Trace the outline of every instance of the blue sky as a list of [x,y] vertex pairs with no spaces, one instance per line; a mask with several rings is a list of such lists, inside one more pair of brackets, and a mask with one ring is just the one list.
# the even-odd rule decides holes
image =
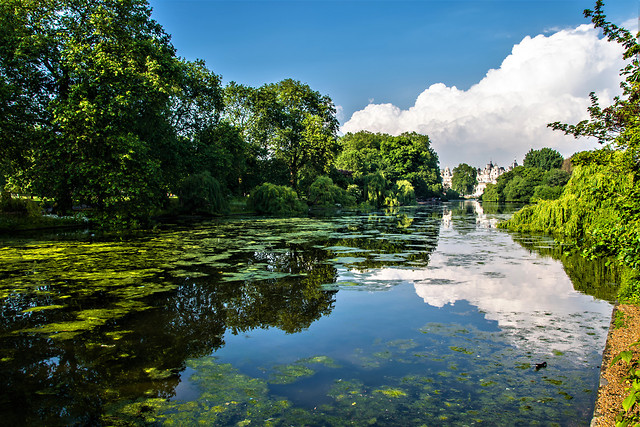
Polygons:
[[[486,141],[494,136],[470,138],[474,128],[464,128],[463,117],[443,118],[448,123],[455,121],[458,127],[445,135],[437,124],[412,121],[384,127],[373,106],[393,106],[398,114],[417,107],[416,99],[435,83],[462,91],[467,103],[472,102],[466,91],[486,78],[489,70],[500,70],[505,60],[527,36],[537,42],[528,44],[528,49],[549,50],[547,38],[563,30],[573,30],[588,22],[581,12],[586,8],[593,8],[596,0],[472,0],[410,0],[300,0],[294,1],[276,0],[150,0],[154,17],[171,36],[179,55],[191,60],[204,59],[211,70],[221,75],[225,84],[231,81],[254,86],[290,78],[309,84],[313,89],[331,97],[340,110],[339,118],[345,132],[366,129],[394,133],[413,130],[429,134],[443,162],[454,166],[463,161],[479,166],[490,160],[499,161],[502,165],[515,159],[521,160],[525,152],[535,144],[535,136],[513,137],[521,142],[510,150],[507,143],[494,147]],[[615,23],[633,23],[638,13],[638,0],[611,0],[604,6],[608,16]],[[561,141],[548,144],[567,155],[572,149],[561,149]],[[430,102],[429,111],[437,115],[437,103]],[[584,87],[585,100],[589,91],[607,89]],[[545,59],[554,63],[568,56],[560,53],[560,59]],[[510,137],[505,133],[501,140],[507,141]],[[352,118],[358,112],[359,120]]]

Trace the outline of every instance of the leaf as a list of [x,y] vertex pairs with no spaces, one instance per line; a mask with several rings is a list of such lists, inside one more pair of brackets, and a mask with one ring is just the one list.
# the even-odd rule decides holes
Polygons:
[[620,360],[624,360],[625,362],[630,363],[633,353],[630,351],[622,351],[617,356],[616,355],[612,361],[610,366],[612,366]]
[[639,393],[634,392],[625,398],[622,404],[623,408],[625,411],[629,411],[634,405],[636,401],[638,394]]

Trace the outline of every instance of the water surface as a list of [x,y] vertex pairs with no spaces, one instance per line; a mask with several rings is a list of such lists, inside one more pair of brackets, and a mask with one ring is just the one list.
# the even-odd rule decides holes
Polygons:
[[97,239],[88,234],[76,236],[25,236],[0,242],[0,289],[2,325],[0,329],[0,377],[3,383],[0,414],[9,424],[87,424],[126,425],[156,423],[227,425],[588,425],[597,391],[599,367],[612,307],[609,301],[615,293],[615,276],[603,265],[565,256],[550,238],[512,235],[496,229],[494,224],[510,215],[509,210],[484,208],[477,203],[467,202],[326,218],[228,219],[166,229],[125,238]]

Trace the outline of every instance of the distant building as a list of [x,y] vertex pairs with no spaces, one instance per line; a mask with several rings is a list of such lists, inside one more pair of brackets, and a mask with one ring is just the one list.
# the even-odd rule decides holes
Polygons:
[[[488,183],[497,184],[497,178],[504,173],[513,169],[518,166],[517,162],[515,160],[512,164],[506,168],[497,166],[491,161],[486,165],[484,169],[478,168],[477,171],[477,178],[478,182],[471,196],[476,197],[481,197]],[[441,174],[445,191],[452,187],[452,172],[449,167],[445,167],[445,169],[441,170]]]
[[478,172],[477,177],[478,183],[474,189],[472,196],[475,197],[481,197],[488,184],[496,184],[498,177],[504,173],[512,170],[519,165],[517,163],[514,159],[514,161],[510,166],[506,168],[495,165],[490,161],[490,163],[486,165],[484,169],[478,168]]
[[441,171],[442,180],[443,182],[443,186],[445,190],[450,189],[452,186],[452,173],[449,167],[445,167],[445,169]]

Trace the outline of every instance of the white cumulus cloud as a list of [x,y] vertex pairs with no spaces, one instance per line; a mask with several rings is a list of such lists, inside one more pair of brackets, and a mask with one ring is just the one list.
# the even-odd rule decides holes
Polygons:
[[593,90],[606,105],[619,92],[619,70],[624,66],[621,47],[600,37],[598,31],[589,25],[582,25],[574,29],[565,29],[548,36],[525,37],[504,60],[499,68],[490,70],[480,82],[465,90],[447,86],[441,83],[433,84],[418,96],[413,107],[403,110],[391,104],[372,104],[354,113],[341,129],[343,133],[365,130],[393,134],[415,131],[429,136],[443,166],[455,166],[463,161],[475,166],[481,166],[491,160],[505,167],[515,159],[520,162],[530,148],[552,147],[567,157],[575,152],[595,147],[597,143],[583,139],[578,140],[546,127],[551,122],[575,123],[588,117],[589,93]]

